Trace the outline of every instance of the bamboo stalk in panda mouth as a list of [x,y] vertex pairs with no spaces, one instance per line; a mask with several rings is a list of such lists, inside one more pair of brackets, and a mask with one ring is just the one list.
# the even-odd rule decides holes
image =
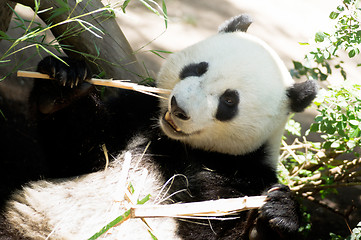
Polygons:
[[[86,80],[86,81],[94,85],[112,87],[124,89],[132,90],[152,95],[159,97],[161,96],[155,95],[152,93],[170,95],[172,90],[153,87],[149,87],[129,82],[129,80],[124,80],[102,79],[92,78],[88,80]],[[49,75],[40,73],[38,72],[22,71],[18,71],[17,74],[18,77],[37,78],[48,79],[52,79]]]

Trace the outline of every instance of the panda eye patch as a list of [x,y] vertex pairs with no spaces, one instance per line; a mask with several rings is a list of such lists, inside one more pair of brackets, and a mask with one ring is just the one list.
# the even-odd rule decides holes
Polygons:
[[180,74],[180,79],[182,80],[188,77],[193,76],[199,77],[206,73],[208,70],[208,63],[206,62],[202,62],[198,63],[192,63],[183,67],[183,68]]
[[226,121],[230,120],[237,115],[238,111],[239,97],[238,91],[234,90],[227,89],[219,98],[219,101],[216,115],[215,118],[221,121]]

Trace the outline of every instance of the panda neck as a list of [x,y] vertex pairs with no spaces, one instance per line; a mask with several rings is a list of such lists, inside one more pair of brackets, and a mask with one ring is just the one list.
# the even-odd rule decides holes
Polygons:
[[270,160],[273,156],[267,143],[261,145],[260,147],[253,151],[242,155],[234,155],[197,149],[178,141],[170,139],[164,136],[153,141],[150,148],[151,152],[155,157],[157,162],[161,165],[165,172],[175,173],[183,173],[193,168],[196,171],[202,169],[207,169],[210,171],[214,171],[223,174],[231,174],[235,175],[239,174],[243,175],[248,173],[250,168],[265,169],[270,172],[271,176],[275,171],[275,167],[270,165]]

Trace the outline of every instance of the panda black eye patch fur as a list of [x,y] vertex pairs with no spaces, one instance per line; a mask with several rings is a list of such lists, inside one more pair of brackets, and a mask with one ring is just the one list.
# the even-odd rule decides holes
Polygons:
[[183,67],[183,68],[180,74],[180,79],[182,80],[188,77],[193,76],[199,77],[206,73],[208,69],[208,63],[206,62],[202,62],[198,63],[192,63]]
[[219,98],[219,101],[216,115],[215,118],[221,121],[228,121],[230,120],[237,115],[238,111],[239,97],[238,91],[234,90],[227,89]]

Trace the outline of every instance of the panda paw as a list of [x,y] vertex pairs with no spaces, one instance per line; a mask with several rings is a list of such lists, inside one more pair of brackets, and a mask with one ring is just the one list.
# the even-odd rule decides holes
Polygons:
[[269,189],[266,193],[267,196],[266,203],[260,208],[258,218],[257,218],[255,227],[252,231],[250,235],[250,239],[297,239],[297,235],[300,224],[299,209],[299,205],[293,198],[292,194],[287,186],[279,184],[276,184]]
[[[72,59],[65,57],[60,57],[64,62],[63,62],[52,56],[48,56],[39,62],[37,71],[48,75],[55,80],[35,79],[33,88],[29,99],[32,107],[31,114],[37,117],[37,113],[46,114],[52,114],[71,105],[79,99],[89,95],[94,87],[85,81],[90,78],[92,74],[89,68],[85,62]],[[64,63],[65,61],[68,65]]]
[[[39,62],[38,66],[37,71],[42,73],[47,74],[52,78],[56,80],[60,86],[69,87],[71,88],[79,86],[86,80],[91,78],[92,73],[85,61],[81,61],[72,59],[67,57],[60,57],[64,62],[63,62],[56,58],[52,56],[48,56]],[[65,63],[66,61],[67,65]]]

